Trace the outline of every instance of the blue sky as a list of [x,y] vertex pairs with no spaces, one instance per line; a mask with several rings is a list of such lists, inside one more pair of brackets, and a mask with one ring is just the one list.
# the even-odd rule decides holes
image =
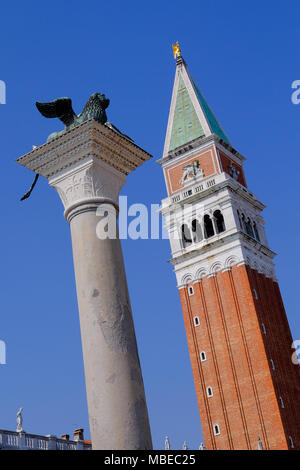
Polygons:
[[[62,96],[71,96],[75,111],[80,112],[90,94],[96,91],[103,92],[111,99],[107,118],[155,157],[131,175],[121,194],[128,196],[128,202],[157,203],[166,195],[161,169],[156,161],[162,154],[175,68],[170,44],[178,39],[189,69],[233,144],[247,159],[245,166],[248,185],[267,206],[264,214],[270,247],[277,253],[277,272],[294,339],[300,338],[299,303],[298,299],[299,283],[299,151],[300,107],[291,103],[291,82],[300,78],[298,50],[300,2],[222,1],[118,1],[16,1],[1,4],[0,53],[0,78],[7,84],[7,105],[0,105],[1,207],[1,271],[0,339],[7,343],[7,365],[0,365],[0,429],[14,429],[17,409],[24,406],[24,427],[27,432],[61,435],[81,426],[89,433],[80,336],[69,228],[63,217],[63,208],[55,191],[42,178],[30,199],[20,204],[19,198],[31,183],[33,174],[15,163],[15,159],[37,145],[44,143],[49,133],[60,129],[60,123],[41,118],[34,105],[36,100],[47,101]],[[184,440],[194,449],[201,443],[201,429],[175,277],[169,264],[170,252],[168,240],[123,240],[123,247],[155,448],[161,448],[167,433],[174,448],[181,448]]]

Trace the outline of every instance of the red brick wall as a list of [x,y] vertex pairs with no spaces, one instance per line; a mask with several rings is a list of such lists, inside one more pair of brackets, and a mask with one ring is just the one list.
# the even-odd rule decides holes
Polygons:
[[[193,284],[195,295],[189,296],[187,289],[181,289],[180,294],[195,384],[205,442],[208,449],[257,449],[257,439],[259,435],[265,449],[289,449],[288,435],[292,436],[296,448],[300,449],[299,382],[299,367],[292,364],[291,357],[292,351],[291,347],[292,339],[277,283],[245,266],[234,266],[230,271],[219,272],[213,277],[203,278],[200,282]],[[214,436],[213,424],[219,424],[221,432],[220,436]],[[204,363],[199,360],[202,349],[206,352],[207,359]],[[208,386],[213,387],[213,396],[208,398],[206,392]],[[193,316],[199,316],[200,326],[194,327]],[[285,408],[280,407],[279,395],[283,399]],[[262,332],[261,323],[265,324],[267,335]],[[276,369],[272,371],[270,359],[274,361]],[[255,300],[253,293],[255,288],[259,298]]]

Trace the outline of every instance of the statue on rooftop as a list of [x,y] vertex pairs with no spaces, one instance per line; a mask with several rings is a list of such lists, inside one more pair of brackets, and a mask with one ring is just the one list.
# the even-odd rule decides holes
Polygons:
[[19,432],[24,432],[22,425],[23,423],[23,419],[22,414],[23,408],[21,407],[17,413],[17,427],[16,431]]
[[181,57],[181,51],[178,40],[176,43],[177,44],[172,44],[173,51],[174,57],[175,59],[179,57]]

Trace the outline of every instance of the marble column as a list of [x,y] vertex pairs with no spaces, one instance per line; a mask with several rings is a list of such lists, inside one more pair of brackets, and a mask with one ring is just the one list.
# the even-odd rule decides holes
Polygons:
[[[18,159],[19,163],[48,178],[50,185],[56,189],[65,207],[65,216],[70,225],[81,331],[90,425],[93,449],[119,450],[138,449],[152,449],[152,444],[144,388],[137,347],[121,246],[114,224],[118,213],[118,200],[119,192],[126,180],[126,175],[150,158],[149,154],[112,130],[94,121],[88,121]],[[108,234],[104,229],[109,215],[110,227]]]

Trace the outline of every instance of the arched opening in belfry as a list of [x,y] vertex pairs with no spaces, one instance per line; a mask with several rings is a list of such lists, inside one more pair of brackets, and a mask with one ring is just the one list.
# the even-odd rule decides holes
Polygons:
[[184,248],[189,246],[192,242],[192,240],[190,230],[187,224],[183,224],[181,228],[182,236],[182,240],[183,246]]
[[221,233],[225,231],[225,225],[224,218],[220,210],[216,210],[213,215],[214,215],[215,222],[216,226],[217,233]]
[[237,210],[237,212],[239,223],[241,229],[243,229],[243,227],[241,217],[239,210]]
[[246,222],[246,233],[253,238],[254,238],[254,234],[251,221],[249,217],[248,218]]
[[209,215],[207,213],[204,217],[204,227],[205,237],[208,238],[214,235],[214,230],[213,223]]
[[247,222],[244,214],[243,212],[241,216],[242,224],[242,228],[245,233],[248,233],[247,224]]
[[253,225],[253,229],[255,238],[259,241],[260,241],[260,238],[256,223],[254,221]]
[[198,220],[196,219],[195,218],[192,222],[192,235],[194,243],[200,242],[203,238],[201,226]]

